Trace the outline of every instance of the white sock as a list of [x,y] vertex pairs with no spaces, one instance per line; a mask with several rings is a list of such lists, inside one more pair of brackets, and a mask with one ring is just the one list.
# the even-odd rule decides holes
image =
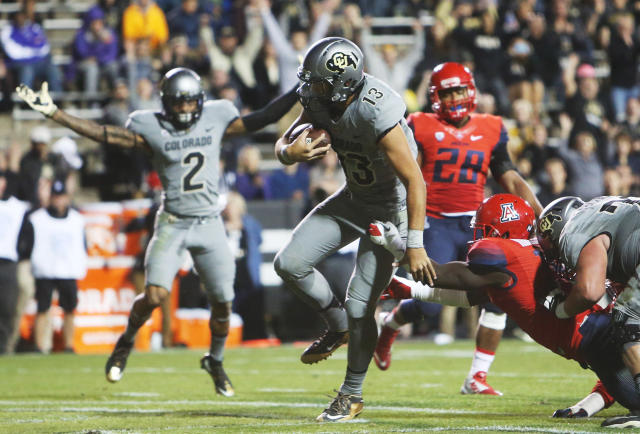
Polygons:
[[469,377],[473,377],[476,373],[481,372],[488,372],[493,361],[495,357],[495,353],[484,350],[476,347],[473,358],[471,368],[469,372]]
[[572,409],[573,413],[577,413],[581,408],[584,409],[589,417],[593,415],[598,412],[604,408],[605,404],[603,397],[599,393],[593,392],[576,404],[570,408]]
[[384,326],[388,327],[394,330],[398,330],[402,325],[396,322],[395,319],[395,314],[396,313],[392,312],[386,316],[384,322]]

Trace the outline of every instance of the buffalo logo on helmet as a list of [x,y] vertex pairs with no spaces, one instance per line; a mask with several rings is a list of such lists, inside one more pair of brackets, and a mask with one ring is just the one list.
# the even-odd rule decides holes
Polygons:
[[501,208],[502,212],[501,213],[500,222],[503,223],[520,220],[520,216],[517,211],[516,211],[512,202],[508,202],[510,203],[505,203],[501,204]]
[[553,223],[556,221],[560,221],[562,220],[561,216],[555,214],[549,213],[541,219],[539,226],[540,229],[542,233],[545,233],[553,231],[552,230]]
[[335,72],[344,73],[347,67],[352,67],[355,71],[357,68],[357,63],[356,65],[357,58],[352,54],[341,52],[337,52],[326,62],[326,66],[329,71]]

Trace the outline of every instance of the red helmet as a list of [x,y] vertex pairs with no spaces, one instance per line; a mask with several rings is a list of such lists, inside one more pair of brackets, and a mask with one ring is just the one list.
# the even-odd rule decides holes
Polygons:
[[[477,103],[475,82],[469,69],[461,64],[453,62],[446,62],[435,67],[430,80],[429,91],[429,95],[432,105],[432,110],[442,119],[455,122],[463,119],[475,110]],[[458,100],[450,104],[446,104],[441,101],[438,92],[442,90],[457,87],[463,87],[467,89],[467,97],[462,100]]]
[[485,199],[477,211],[476,215],[471,224],[474,231],[474,240],[487,237],[498,237],[514,239],[529,239],[535,227],[535,215],[534,211],[527,201],[515,195],[509,194],[497,194]]

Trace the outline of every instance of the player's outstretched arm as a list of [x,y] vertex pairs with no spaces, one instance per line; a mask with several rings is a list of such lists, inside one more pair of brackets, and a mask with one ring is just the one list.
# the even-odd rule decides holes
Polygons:
[[276,122],[292,109],[297,101],[297,85],[288,92],[276,98],[260,109],[243,116],[233,121],[226,129],[225,134],[229,135],[240,134],[257,131],[272,123]]
[[73,116],[58,108],[53,102],[48,92],[48,84],[44,81],[40,91],[36,92],[28,86],[22,84],[16,88],[17,95],[26,102],[32,109],[41,113],[47,117],[83,136],[99,142],[126,147],[141,146],[147,147],[146,142],[143,137],[125,128],[110,125],[104,126],[90,120],[83,119]]
[[537,197],[529,185],[516,170],[508,170],[501,175],[498,180],[501,185],[507,192],[518,196],[526,200],[530,204],[534,211],[536,217],[538,217],[542,211],[543,208]]
[[404,134],[399,124],[396,124],[386,135],[379,140],[378,144],[385,153],[401,182],[405,185],[407,192],[408,223],[409,231],[405,259],[414,280],[428,283],[432,286],[437,274],[423,246],[423,233],[425,214],[426,187],[420,170],[411,152]]

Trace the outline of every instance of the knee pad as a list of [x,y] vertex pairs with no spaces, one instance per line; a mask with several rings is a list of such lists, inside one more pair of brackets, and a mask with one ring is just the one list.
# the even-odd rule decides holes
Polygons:
[[313,268],[311,267],[305,267],[299,260],[299,256],[294,254],[289,254],[286,249],[282,251],[278,252],[274,261],[274,268],[279,277],[286,281],[302,279],[312,272]]
[[349,318],[356,319],[360,319],[366,317],[368,310],[368,306],[366,302],[358,300],[351,298],[347,298],[345,304],[345,308]]
[[479,321],[479,325],[492,329],[497,330],[504,330],[506,326],[507,315],[503,313],[497,314],[483,309],[480,316]]

